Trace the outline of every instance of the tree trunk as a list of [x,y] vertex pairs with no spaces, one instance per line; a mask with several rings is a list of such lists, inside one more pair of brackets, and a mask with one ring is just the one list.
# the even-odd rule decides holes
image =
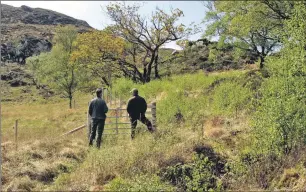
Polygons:
[[265,61],[263,56],[260,56],[260,69],[263,69],[264,65],[264,61]]
[[136,82],[136,70],[134,68],[132,79],[132,81]]
[[105,77],[100,78],[102,79],[102,83],[103,81],[109,88],[110,86],[110,84]]
[[150,61],[148,65],[148,68],[146,74],[145,83],[150,82],[151,79],[150,78],[152,69],[152,65],[155,59],[156,55],[156,51],[153,51]]
[[69,106],[71,110],[72,108],[72,98],[73,98],[71,94],[69,97]]
[[143,79],[142,77],[143,81],[142,79],[143,83],[146,83],[147,81],[147,77],[148,79],[147,75],[148,75],[147,69],[144,65]]
[[155,58],[155,64],[154,68],[155,72],[155,79],[159,79],[160,78],[158,68],[158,56],[159,58],[158,52]]
[[37,82],[33,76],[32,81],[34,85],[35,85],[36,89],[40,89],[40,86]]
[[71,81],[69,87],[69,93],[68,91],[69,97],[69,106],[71,110],[72,108],[72,100],[73,96],[74,82],[75,78],[74,74],[74,70],[72,68],[71,73]]

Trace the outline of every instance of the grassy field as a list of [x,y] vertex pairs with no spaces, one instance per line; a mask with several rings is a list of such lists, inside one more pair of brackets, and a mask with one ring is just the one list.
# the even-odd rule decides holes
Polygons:
[[[4,162],[2,166],[4,174],[4,188],[10,190],[54,190],[59,191],[68,190],[77,191],[82,190],[99,191],[103,190],[112,191],[172,191],[181,190],[185,191],[212,190],[262,190],[261,182],[255,180],[247,164],[243,163],[242,159],[247,157],[250,140],[250,114],[252,114],[252,96],[256,94],[256,90],[262,80],[259,72],[246,70],[205,74],[201,72],[194,74],[175,76],[141,85],[122,79],[116,82],[113,90],[125,100],[130,97],[129,92],[133,87],[139,88],[140,95],[145,97],[148,103],[157,101],[157,117],[158,131],[152,135],[146,131],[144,126],[140,124],[138,133],[135,140],[130,140],[130,135],[112,136],[103,136],[102,150],[87,147],[86,129],[63,138],[58,137],[63,133],[85,123],[86,117],[87,104],[92,95],[81,93],[76,94],[76,108],[68,109],[68,100],[57,96],[46,99],[40,97],[30,103],[22,100],[3,103],[3,130],[2,139],[8,144],[3,146]],[[303,183],[305,168],[300,169],[283,167],[271,187],[278,189],[287,189],[295,185],[297,190],[306,187]],[[13,141],[14,132],[12,128],[16,119],[19,119],[19,148],[15,152]],[[254,172],[263,170],[259,168]]]
[[76,102],[76,107],[72,109],[69,109],[67,100],[62,99],[58,98],[50,99],[48,101],[32,102],[33,103],[15,102],[12,103],[8,102],[3,102],[2,109],[3,121],[2,128],[2,141],[6,142],[14,140],[14,132],[13,127],[15,123],[15,120],[18,120],[18,141],[22,142],[25,141],[30,141],[38,139],[54,139],[58,138],[62,134],[74,128],[86,123],[87,119],[86,115],[88,102],[90,98],[88,94],[83,96],[76,96],[75,100]]

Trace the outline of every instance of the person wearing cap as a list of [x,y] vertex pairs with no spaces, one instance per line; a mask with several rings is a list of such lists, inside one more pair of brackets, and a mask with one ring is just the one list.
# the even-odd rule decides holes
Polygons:
[[145,99],[138,95],[138,90],[134,88],[131,92],[133,96],[133,97],[129,99],[127,106],[127,111],[129,115],[131,123],[131,138],[134,139],[135,135],[135,131],[137,124],[137,120],[139,120],[146,125],[149,131],[152,132],[153,132],[153,130],[151,122],[145,117],[145,113],[147,109],[147,104],[145,100]]
[[97,148],[100,148],[101,144],[101,140],[104,129],[105,122],[106,118],[106,113],[108,112],[108,108],[106,103],[102,98],[102,88],[101,90],[100,88],[96,90],[96,95],[97,97],[92,100],[91,101],[89,105],[89,114],[92,120],[91,126],[91,130],[89,140],[89,145],[91,146],[93,145],[93,141],[96,137],[96,132],[98,133],[97,135],[96,144]]

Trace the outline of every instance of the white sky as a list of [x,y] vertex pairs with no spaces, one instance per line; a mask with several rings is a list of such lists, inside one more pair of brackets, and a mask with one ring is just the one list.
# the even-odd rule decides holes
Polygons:
[[[91,26],[97,29],[102,29],[110,23],[109,19],[106,16],[102,11],[105,7],[110,1],[1,1],[1,4],[6,4],[18,7],[22,5],[26,5],[30,7],[37,8],[43,8],[48,9],[59,12],[78,19],[84,20]],[[184,13],[184,17],[180,20],[183,24],[187,25],[192,22],[198,24],[202,21],[205,16],[205,8],[201,1],[147,1],[144,5],[141,10],[141,14],[146,15],[150,15],[151,13],[157,6],[167,11],[170,7],[175,8],[180,8]],[[195,40],[200,38],[202,34],[200,33],[190,37],[190,40]],[[174,48],[178,48],[174,41],[170,43],[165,46],[167,47]],[[135,3],[132,1],[128,1],[125,3]],[[204,29],[203,25],[200,26]],[[138,3],[142,3],[139,0]]]

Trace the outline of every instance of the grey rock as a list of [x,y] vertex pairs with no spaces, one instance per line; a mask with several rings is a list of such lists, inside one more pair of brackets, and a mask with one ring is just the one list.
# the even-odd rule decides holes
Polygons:
[[54,34],[54,30],[57,25],[72,25],[76,27],[79,33],[88,32],[89,30],[93,28],[89,26],[87,22],[73,18],[69,16],[50,10],[38,8],[32,8],[24,5],[20,7],[15,7],[5,4],[1,4],[1,33],[3,34],[1,37],[1,61],[8,62],[16,62],[20,64],[25,64],[25,59],[34,55],[38,55],[43,52],[47,52],[51,50],[52,46],[51,42]]
[[13,43],[7,43],[1,44],[1,60],[4,61],[9,61],[16,62],[21,64],[25,64],[25,60],[26,58],[31,56],[40,54],[42,52],[46,52],[51,50],[52,46],[51,42],[47,40],[43,39],[39,39],[35,37],[26,37],[22,39],[19,42],[15,48],[12,44]]
[[63,14],[53,11],[45,9],[39,8],[32,8],[24,5],[20,7],[16,7],[4,4],[2,4],[1,7],[2,8],[1,13],[1,23],[16,23],[21,22],[27,24],[51,25],[56,25],[60,24],[64,25],[69,24],[77,26],[82,26],[87,28],[91,28],[87,22],[82,20],[79,20]]

